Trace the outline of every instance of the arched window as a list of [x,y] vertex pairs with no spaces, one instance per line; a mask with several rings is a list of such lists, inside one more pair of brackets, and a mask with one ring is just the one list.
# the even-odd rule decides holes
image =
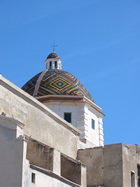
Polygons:
[[50,69],[52,69],[52,61],[50,61]]

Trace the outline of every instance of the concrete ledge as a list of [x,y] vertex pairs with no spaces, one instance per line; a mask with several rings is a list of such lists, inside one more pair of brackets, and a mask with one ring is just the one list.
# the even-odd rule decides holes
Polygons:
[[84,96],[79,96],[63,95],[45,95],[47,96],[42,96],[36,97],[36,99],[42,102],[45,101],[43,102],[48,101],[46,102],[55,101],[53,100],[58,101],[64,102],[62,101],[69,101],[67,102],[71,101],[74,101],[85,102],[89,104],[90,105],[100,113],[101,117],[102,117],[106,116],[100,111],[103,109],[86,97]]
[[10,129],[16,129],[18,125],[21,129],[23,129],[25,125],[19,121],[13,118],[5,116],[0,115],[0,125]]

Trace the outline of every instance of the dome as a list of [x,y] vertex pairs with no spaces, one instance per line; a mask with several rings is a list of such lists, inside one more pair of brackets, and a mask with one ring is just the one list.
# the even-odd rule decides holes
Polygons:
[[[22,88],[25,91],[31,95],[36,97],[48,95],[63,95],[80,96],[84,96],[91,100],[93,102],[94,102],[93,98],[91,96],[84,86],[82,85],[78,79],[71,74],[65,71],[57,69],[46,69],[46,70],[38,74],[29,80]],[[50,58],[51,54],[53,54],[52,52],[47,58],[49,57]]]
[[54,58],[59,59],[59,56],[54,52],[53,52],[49,54],[47,58],[47,59]]

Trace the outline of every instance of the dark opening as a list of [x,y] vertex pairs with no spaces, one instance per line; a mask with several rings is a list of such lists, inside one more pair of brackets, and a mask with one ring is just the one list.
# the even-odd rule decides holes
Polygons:
[[92,124],[92,129],[95,129],[95,122],[92,118],[91,123],[92,123],[91,126]]
[[55,61],[55,69],[57,69],[57,61]]
[[135,187],[135,173],[131,172],[131,187]]
[[50,61],[50,69],[52,69],[52,61]]
[[31,179],[32,183],[35,183],[35,173],[32,173]]
[[65,112],[64,114],[64,118],[67,122],[71,123],[72,119],[71,121],[71,113]]

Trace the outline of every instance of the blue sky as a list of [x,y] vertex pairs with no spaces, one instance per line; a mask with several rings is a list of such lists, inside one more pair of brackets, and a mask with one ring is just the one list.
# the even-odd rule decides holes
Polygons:
[[45,69],[44,59],[53,51],[51,47],[54,41],[57,46],[55,50],[62,60],[62,69],[69,72],[79,79],[81,83],[85,86],[92,96],[96,104],[103,108],[103,112],[106,116],[104,119],[104,132],[105,144],[119,143],[130,144],[140,144],[140,57],[140,0],[49,0],[26,0],[22,1],[16,0],[0,0],[0,73],[6,78],[21,88],[31,77]]

